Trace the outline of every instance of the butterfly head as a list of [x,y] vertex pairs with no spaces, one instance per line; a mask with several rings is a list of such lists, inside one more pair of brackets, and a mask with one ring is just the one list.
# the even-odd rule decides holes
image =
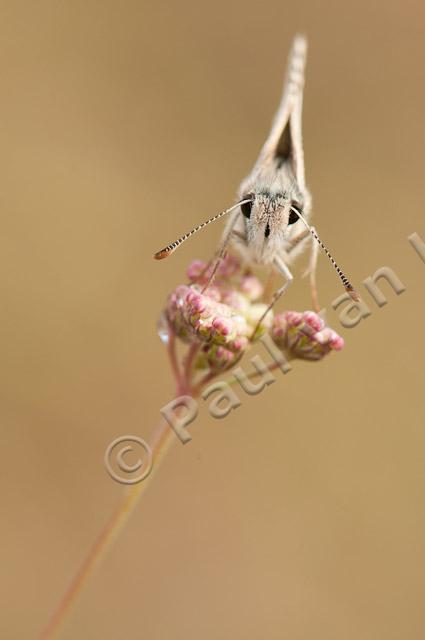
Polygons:
[[297,212],[302,213],[304,208],[301,198],[290,192],[282,191],[274,193],[264,190],[258,192],[253,191],[243,195],[244,202],[241,206],[241,211],[243,216],[248,243],[253,243],[259,245],[272,245],[276,243],[281,244],[288,232],[299,220],[299,216]]

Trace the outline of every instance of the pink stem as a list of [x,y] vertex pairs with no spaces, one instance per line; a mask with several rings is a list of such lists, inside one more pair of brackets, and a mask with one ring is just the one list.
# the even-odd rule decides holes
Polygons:
[[192,369],[193,363],[200,346],[199,342],[194,342],[189,348],[185,362],[184,371],[184,381],[186,386],[190,385],[192,374]]

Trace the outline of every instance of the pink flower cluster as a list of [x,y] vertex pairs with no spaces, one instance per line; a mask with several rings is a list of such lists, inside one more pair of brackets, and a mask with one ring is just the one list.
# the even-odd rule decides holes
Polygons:
[[332,350],[337,351],[343,348],[344,340],[326,325],[319,315],[311,311],[301,313],[292,311],[275,315],[271,309],[263,318],[268,305],[261,300],[264,290],[259,279],[242,268],[239,260],[233,256],[228,256],[220,262],[211,282],[214,266],[199,260],[193,261],[188,268],[188,284],[178,286],[168,299],[164,314],[169,331],[186,343],[199,345],[195,362],[196,369],[210,369],[213,373],[227,369],[238,361],[248,347],[265,332],[269,332],[276,345],[283,351],[288,359],[320,360]]
[[344,342],[343,338],[330,328],[326,326],[322,318],[316,313],[312,311],[306,311],[302,313],[293,311],[287,311],[287,312],[276,315],[274,319],[271,331],[271,335],[274,341],[279,348],[284,351],[289,360],[296,358],[308,360],[320,360],[332,350],[337,351],[341,350],[344,346]]
[[[220,264],[213,282],[204,293],[202,290],[209,281],[211,274],[211,267],[200,261],[194,261],[188,268],[189,285],[180,285],[169,297],[165,312],[166,318],[174,333],[185,342],[192,342],[194,338],[200,341],[202,347],[196,363],[199,368],[223,369],[229,367],[244,351],[252,340],[254,330],[267,308],[265,304],[257,301],[263,292],[263,287],[256,277],[242,272],[239,261],[234,256],[228,256]],[[264,318],[255,337],[271,327],[273,317],[271,312]]]

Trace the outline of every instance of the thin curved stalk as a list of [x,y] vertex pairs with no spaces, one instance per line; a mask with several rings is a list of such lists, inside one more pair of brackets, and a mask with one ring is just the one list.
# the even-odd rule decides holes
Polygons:
[[74,602],[90,577],[102,561],[135,509],[142,495],[149,486],[161,463],[175,437],[164,418],[153,432],[150,445],[152,452],[152,471],[143,481],[128,488],[122,500],[98,536],[68,588],[58,607],[40,636],[40,640],[49,640],[55,636]]

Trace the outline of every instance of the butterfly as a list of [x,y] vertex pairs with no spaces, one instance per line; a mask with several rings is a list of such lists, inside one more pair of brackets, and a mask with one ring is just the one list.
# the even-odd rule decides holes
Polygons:
[[268,310],[285,291],[294,278],[289,266],[310,244],[310,256],[308,270],[314,307],[319,310],[315,276],[319,247],[323,250],[331,262],[340,278],[345,289],[353,300],[359,300],[358,294],[319,237],[315,228],[309,224],[312,207],[312,198],[306,186],[302,134],[302,112],[307,46],[305,37],[298,35],[294,39],[290,53],[282,97],[269,134],[251,171],[239,187],[237,201],[234,205],[200,224],[155,254],[155,259],[162,259],[168,256],[190,237],[211,223],[225,216],[229,217],[217,254],[216,269],[230,242],[249,264],[269,265],[284,277],[284,283],[274,294]]

